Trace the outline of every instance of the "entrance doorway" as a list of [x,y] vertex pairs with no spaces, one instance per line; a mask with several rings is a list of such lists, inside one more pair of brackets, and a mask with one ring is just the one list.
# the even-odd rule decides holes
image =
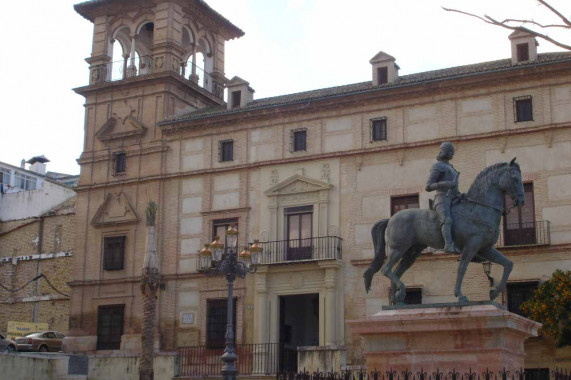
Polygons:
[[306,294],[304,295],[298,295],[280,296],[280,314],[279,329],[280,333],[279,342],[283,348],[282,361],[283,368],[290,370],[297,370],[297,347],[310,346],[319,346],[319,294]]

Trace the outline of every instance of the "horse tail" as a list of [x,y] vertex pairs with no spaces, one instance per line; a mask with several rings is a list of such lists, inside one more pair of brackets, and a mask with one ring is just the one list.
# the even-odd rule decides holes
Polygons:
[[369,267],[365,272],[363,276],[364,277],[366,292],[368,293],[370,290],[374,274],[380,270],[384,262],[386,256],[385,247],[385,233],[389,220],[390,219],[382,219],[374,224],[371,232],[374,246],[374,258]]

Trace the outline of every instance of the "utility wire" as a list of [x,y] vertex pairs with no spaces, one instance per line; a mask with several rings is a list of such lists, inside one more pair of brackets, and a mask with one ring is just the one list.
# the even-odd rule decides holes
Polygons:
[[40,274],[36,276],[21,287],[14,289],[10,289],[2,284],[0,282],[0,287],[11,293],[14,293],[21,290],[27,286],[31,283],[35,281],[37,281],[41,278],[44,278],[47,283],[53,290],[59,294],[69,298],[70,296],[58,290],[49,280],[43,273],[40,273]]

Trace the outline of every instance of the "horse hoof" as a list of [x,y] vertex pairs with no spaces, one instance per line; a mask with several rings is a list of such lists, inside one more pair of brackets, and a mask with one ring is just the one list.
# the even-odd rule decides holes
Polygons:
[[460,298],[459,296],[458,302],[461,303],[467,303],[469,302],[467,297],[465,296],[461,296]]

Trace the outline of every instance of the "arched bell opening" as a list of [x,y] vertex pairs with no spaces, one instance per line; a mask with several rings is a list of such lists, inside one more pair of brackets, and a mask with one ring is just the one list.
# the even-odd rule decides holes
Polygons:
[[136,38],[135,61],[135,65],[138,69],[138,74],[141,75],[149,74],[151,72],[152,64],[152,48],[154,37],[154,23],[149,21],[142,24],[138,29]]
[[124,79],[129,57],[130,57],[131,45],[130,29],[126,26],[122,26],[113,33],[109,48],[111,55],[111,62],[110,62],[107,74],[107,80],[119,80]]

